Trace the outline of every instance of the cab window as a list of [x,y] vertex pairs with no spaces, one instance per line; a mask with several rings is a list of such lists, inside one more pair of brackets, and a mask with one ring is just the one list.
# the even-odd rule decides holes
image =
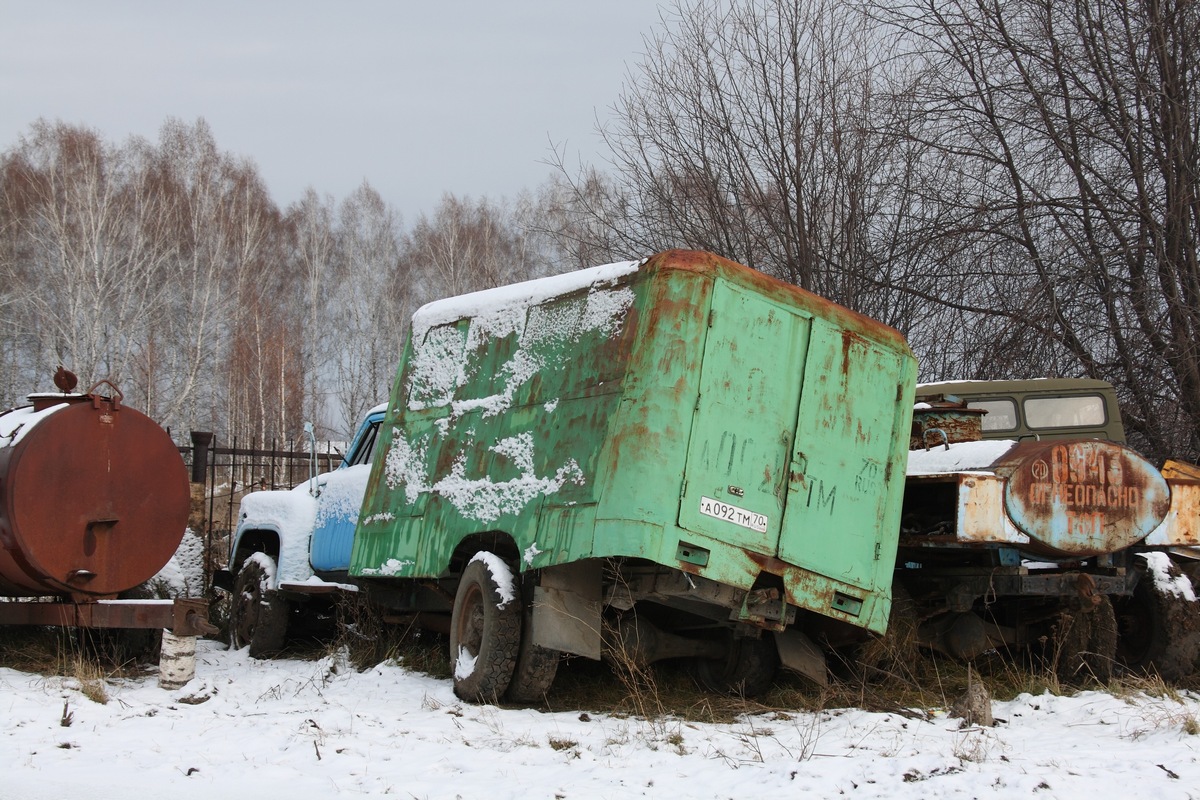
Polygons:
[[982,431],[1015,431],[1018,426],[1016,403],[1010,399],[993,399],[989,400],[969,401],[967,408],[986,410],[988,413],[982,417]]
[[374,451],[380,422],[376,421],[363,433],[361,440],[348,461],[348,466],[353,466],[361,464],[370,464]]
[[1065,427],[1091,427],[1104,425],[1106,421],[1104,400],[1099,394],[1067,397],[1045,397],[1027,398],[1024,403],[1024,410],[1028,426],[1033,429],[1041,429]]

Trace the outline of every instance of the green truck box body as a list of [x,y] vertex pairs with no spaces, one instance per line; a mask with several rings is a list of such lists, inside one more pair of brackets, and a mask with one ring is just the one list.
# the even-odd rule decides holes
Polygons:
[[594,558],[640,559],[749,591],[764,572],[782,577],[786,602],[879,633],[887,627],[917,365],[898,332],[813,295],[711,254],[671,250],[640,262],[613,265],[434,303],[418,312],[396,379],[354,541],[350,573],[361,578],[437,578],[466,556],[459,545],[473,535],[500,532],[514,540],[523,572]]

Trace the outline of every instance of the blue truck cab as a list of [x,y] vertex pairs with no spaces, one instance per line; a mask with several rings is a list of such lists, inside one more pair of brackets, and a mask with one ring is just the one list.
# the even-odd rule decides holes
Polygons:
[[370,471],[379,429],[387,407],[386,402],[369,410],[360,424],[341,464],[331,472],[319,474],[289,490],[272,490],[250,493],[243,498],[227,568],[216,572],[213,585],[231,592],[230,628],[233,647],[249,646],[251,657],[269,657],[281,649],[294,616],[327,611],[337,593],[357,590],[347,577],[354,534]]

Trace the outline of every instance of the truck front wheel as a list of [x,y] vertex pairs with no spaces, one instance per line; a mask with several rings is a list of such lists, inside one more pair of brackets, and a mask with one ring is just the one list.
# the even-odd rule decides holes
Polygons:
[[499,557],[484,550],[474,556],[463,572],[457,590],[451,618],[450,649],[455,693],[460,698],[473,702],[498,702],[508,687],[513,675],[521,643],[522,609],[510,568]]
[[288,617],[288,602],[270,591],[271,578],[275,570],[275,560],[266,554],[259,552],[251,555],[239,570],[235,581],[230,616],[231,646],[235,649],[248,646],[250,657],[264,659],[274,657],[283,647],[286,636]]

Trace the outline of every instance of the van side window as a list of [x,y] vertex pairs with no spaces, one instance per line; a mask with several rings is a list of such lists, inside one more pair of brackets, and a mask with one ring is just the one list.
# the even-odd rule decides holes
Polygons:
[[1106,419],[1104,399],[1099,395],[1086,395],[1084,396],[1027,398],[1023,403],[1028,426],[1035,429],[1061,427],[1104,426]]
[[986,410],[988,413],[982,417],[982,431],[1012,431],[1017,429],[1018,424],[1015,401],[1009,399],[969,401],[967,405],[968,408]]

